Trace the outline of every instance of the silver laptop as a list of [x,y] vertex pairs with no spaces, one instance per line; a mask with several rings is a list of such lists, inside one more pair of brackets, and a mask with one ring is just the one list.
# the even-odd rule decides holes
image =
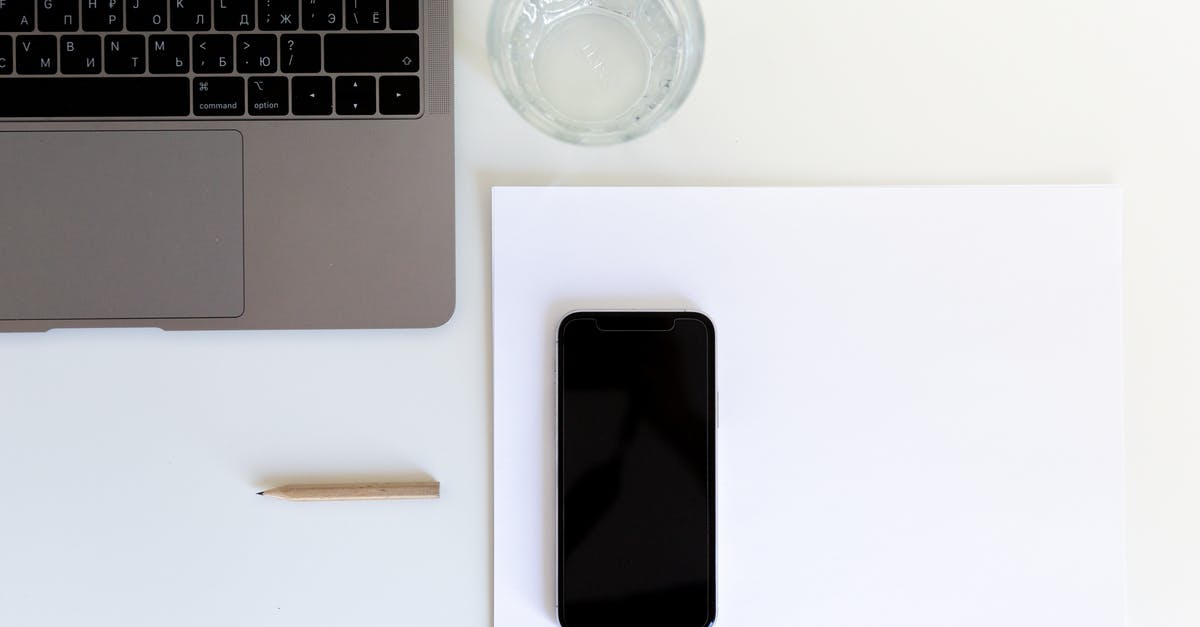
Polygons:
[[453,139],[450,0],[0,0],[0,331],[36,331],[59,327],[144,326],[168,329],[240,329],[429,327],[445,322],[454,310]]

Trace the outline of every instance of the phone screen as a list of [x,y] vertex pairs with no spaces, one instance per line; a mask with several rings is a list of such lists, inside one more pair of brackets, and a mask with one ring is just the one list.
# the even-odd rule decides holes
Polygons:
[[559,326],[558,361],[558,573],[559,621],[565,627],[578,627],[644,624],[659,627],[703,627],[715,618],[715,334],[709,318],[697,313],[644,313],[582,312],[569,315]]

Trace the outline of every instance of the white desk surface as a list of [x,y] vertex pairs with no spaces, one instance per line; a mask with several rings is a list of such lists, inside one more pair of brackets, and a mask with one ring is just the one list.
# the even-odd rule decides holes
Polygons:
[[[459,306],[453,321],[433,331],[349,332],[169,333],[145,330],[60,332],[0,338],[0,625],[488,625],[490,616],[490,535],[488,202],[490,186],[555,184],[826,185],[1001,183],[1121,183],[1126,190],[1126,348],[1130,625],[1164,627],[1200,624],[1200,500],[1200,330],[1200,189],[1193,184],[1200,147],[1197,8],[1159,0],[1120,4],[1112,0],[948,0],[755,3],[705,1],[708,42],[704,69],[688,102],[664,128],[636,142],[612,148],[576,148],[541,136],[509,110],[490,79],[484,45],[488,1],[471,0],[456,6]],[[423,471],[443,482],[443,499],[430,503],[361,503],[340,507],[264,502],[253,491],[286,479],[376,477]]]

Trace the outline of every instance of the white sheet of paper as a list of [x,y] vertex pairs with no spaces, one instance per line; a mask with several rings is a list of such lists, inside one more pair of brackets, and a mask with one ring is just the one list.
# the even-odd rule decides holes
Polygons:
[[558,320],[570,310],[593,308],[698,309],[712,317],[717,331],[719,417],[717,464],[718,626],[1111,627],[1125,625],[1121,332],[1121,202],[1119,188],[1092,186],[815,189],[653,188],[498,188],[493,191],[494,428],[494,626],[533,627],[556,625],[554,518],[554,339]]

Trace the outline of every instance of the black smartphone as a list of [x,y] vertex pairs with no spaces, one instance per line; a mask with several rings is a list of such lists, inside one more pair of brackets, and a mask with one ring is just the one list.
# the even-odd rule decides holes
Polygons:
[[692,312],[574,312],[563,319],[558,330],[557,504],[558,616],[562,627],[625,626],[706,627],[715,621],[715,445],[716,423],[715,333],[707,316]]

